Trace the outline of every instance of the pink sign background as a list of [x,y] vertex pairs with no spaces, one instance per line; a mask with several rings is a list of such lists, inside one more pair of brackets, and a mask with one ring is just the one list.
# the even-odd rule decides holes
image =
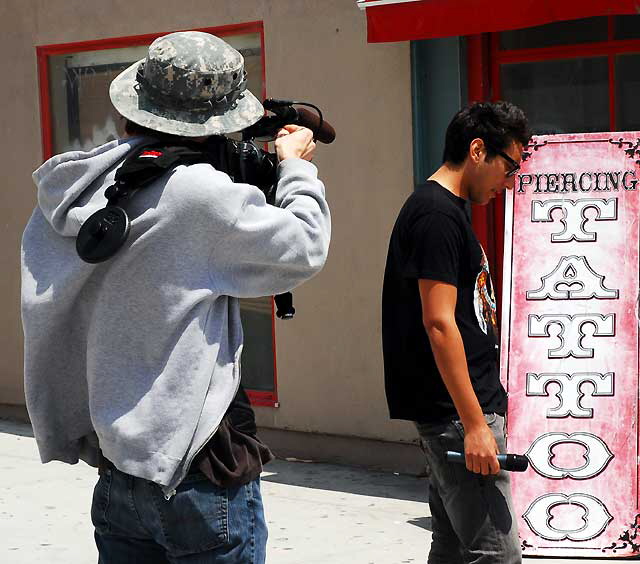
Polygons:
[[638,370],[639,206],[637,181],[640,155],[640,133],[623,132],[535,137],[531,142],[514,191],[508,194],[506,205],[505,260],[502,329],[502,377],[509,395],[508,452],[526,453],[531,463],[528,472],[511,474],[523,555],[617,557],[640,554],[638,503]]

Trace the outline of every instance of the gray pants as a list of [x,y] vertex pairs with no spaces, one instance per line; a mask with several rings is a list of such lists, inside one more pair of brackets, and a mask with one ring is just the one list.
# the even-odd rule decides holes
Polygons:
[[[444,453],[448,450],[463,452],[464,430],[459,420],[445,425],[416,424],[419,432],[429,472],[429,501],[432,517],[432,543],[427,564],[517,564],[522,562],[517,526],[511,497],[509,473],[502,469],[497,476],[484,476],[467,471],[465,464],[447,463]],[[496,439],[500,452],[505,454],[505,418],[496,414],[486,414],[485,418]]]

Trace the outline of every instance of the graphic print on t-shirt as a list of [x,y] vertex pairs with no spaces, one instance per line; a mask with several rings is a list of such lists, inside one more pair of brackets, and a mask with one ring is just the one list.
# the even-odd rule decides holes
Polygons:
[[479,325],[484,333],[488,335],[488,327],[491,327],[493,333],[497,338],[498,332],[497,325],[496,306],[496,302],[490,277],[488,262],[483,249],[482,254],[481,269],[476,279],[474,299],[474,307]]

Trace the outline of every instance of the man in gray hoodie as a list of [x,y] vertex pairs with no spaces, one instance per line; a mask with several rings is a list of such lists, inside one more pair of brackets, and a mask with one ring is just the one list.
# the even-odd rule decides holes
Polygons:
[[[32,174],[38,189],[38,204],[25,230],[22,245],[22,311],[25,340],[25,385],[27,404],[42,461],[60,460],[74,465],[80,459],[101,469],[91,509],[101,564],[217,563],[262,563],[265,559],[266,531],[258,475],[271,453],[255,436],[255,421],[239,386],[243,338],[238,299],[286,292],[318,273],[326,260],[330,237],[330,217],[323,186],[311,161],[315,146],[310,130],[288,125],[278,135],[275,148],[279,159],[275,205],[268,205],[257,187],[233,182],[225,172],[207,163],[176,166],[133,195],[125,204],[130,227],[111,257],[95,264],[81,259],[75,247],[82,224],[108,204],[108,193],[124,160],[158,136],[169,135],[198,140],[242,130],[264,115],[260,102],[247,90],[243,56],[219,38],[200,32],[179,32],[157,39],[149,48],[148,56],[121,73],[111,84],[110,97],[117,110],[127,119],[130,131],[151,133],[152,137],[131,136],[84,152],[69,152],[51,158]],[[245,412],[242,425],[229,417],[234,405]]]

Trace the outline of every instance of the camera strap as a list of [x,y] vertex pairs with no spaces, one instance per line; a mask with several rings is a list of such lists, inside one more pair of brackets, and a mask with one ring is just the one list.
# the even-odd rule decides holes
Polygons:
[[207,141],[206,147],[202,143],[188,142],[181,143],[162,141],[155,141],[139,147],[127,157],[115,174],[114,184],[105,189],[105,195],[108,201],[107,206],[91,215],[82,225],[76,241],[76,250],[81,259],[90,263],[100,263],[110,258],[120,249],[127,239],[130,229],[130,220],[125,209],[126,204],[137,191],[146,187],[169,171],[181,164],[209,163],[218,169],[225,169],[219,165],[224,164],[223,158],[226,153],[226,139],[220,138]]
[[[137,148],[132,154],[127,157],[115,174],[114,184],[105,189],[105,195],[108,201],[106,207],[94,213],[83,223],[76,240],[76,251],[83,261],[94,264],[104,262],[117,253],[127,240],[130,230],[131,223],[125,208],[126,204],[137,191],[146,187],[169,171],[180,165],[189,165],[199,163],[209,163],[217,170],[225,171],[235,181],[251,181],[244,169],[243,162],[251,162],[250,157],[257,154],[255,147],[247,143],[237,143],[222,137],[210,137],[205,143],[155,141]],[[295,313],[290,292],[275,296],[276,316],[282,319],[291,319]],[[272,203],[276,186],[272,186],[269,192],[263,189],[269,203]],[[272,175],[276,165],[264,158],[267,165],[274,169],[267,172]]]

